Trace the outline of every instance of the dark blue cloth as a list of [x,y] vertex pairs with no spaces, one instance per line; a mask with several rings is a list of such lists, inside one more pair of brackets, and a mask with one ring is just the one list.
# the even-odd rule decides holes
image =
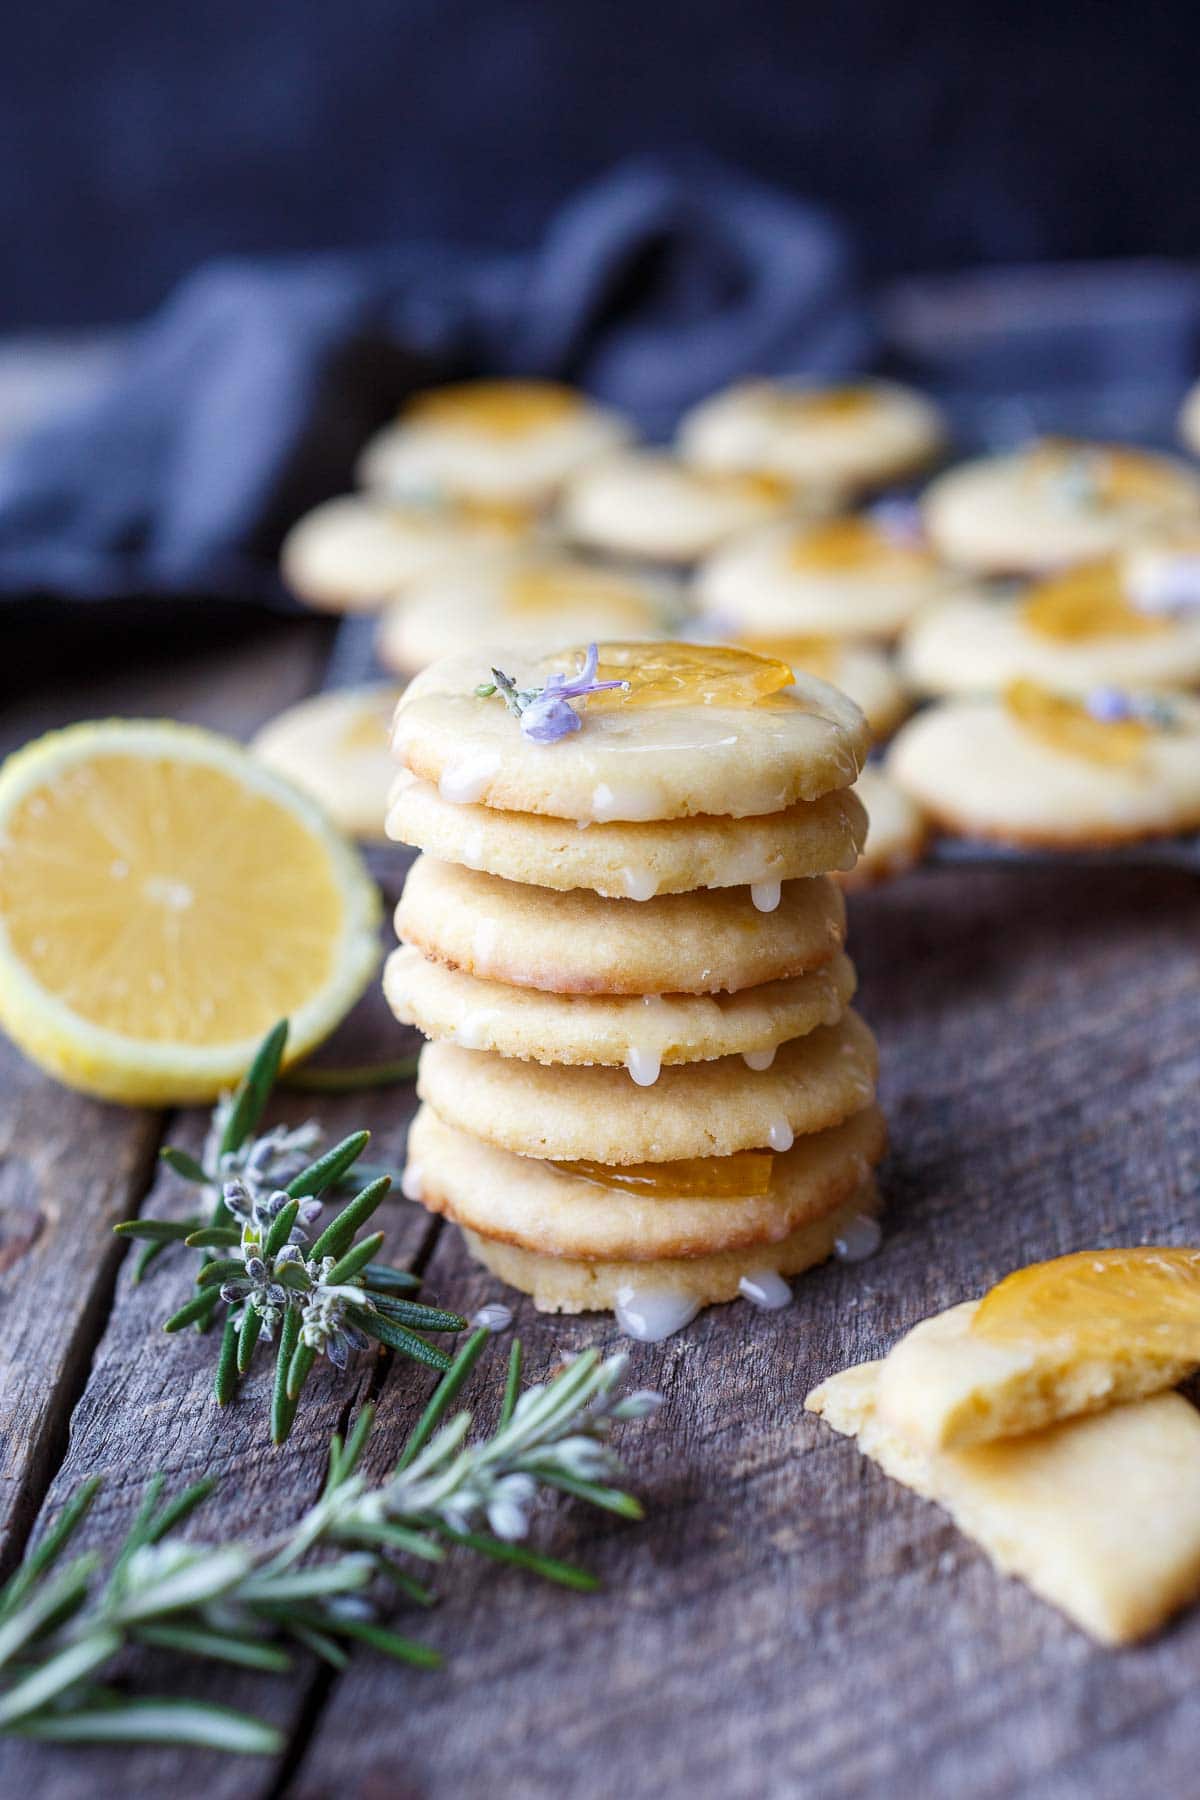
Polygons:
[[536,251],[520,256],[425,245],[274,262],[228,262],[200,270],[134,339],[120,374],[88,407],[33,434],[0,461],[0,594],[84,599],[181,594],[277,599],[274,556],[284,529],[307,507],[349,485],[355,452],[414,386],[477,372],[542,374],[569,380],[632,414],[650,435],[666,431],[685,405],[744,372],[792,370],[834,375],[862,365],[872,353],[871,331],[843,235],[821,212],[710,166],[645,161],[623,166],[564,207]]

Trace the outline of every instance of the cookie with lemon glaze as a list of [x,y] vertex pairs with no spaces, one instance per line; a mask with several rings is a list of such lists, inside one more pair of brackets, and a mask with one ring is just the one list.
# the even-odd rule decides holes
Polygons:
[[574,543],[609,556],[674,566],[693,563],[736,534],[801,509],[792,485],[766,475],[716,472],[693,467],[661,451],[631,450],[581,469],[564,487],[557,519],[565,535]]
[[870,733],[862,714],[842,693],[810,676],[792,682],[790,669],[727,648],[676,644],[605,645],[600,650],[600,674],[630,680],[629,691],[598,694],[575,703],[581,728],[550,744],[531,742],[497,694],[482,699],[476,690],[498,666],[522,689],[541,688],[551,671],[575,672],[583,657],[577,648],[539,659],[503,650],[481,650],[435,664],[411,683],[397,708],[392,747],[400,762],[423,779],[436,782],[444,799],[587,822],[664,820],[700,813],[741,817],[778,812],[852,783],[867,753]]
[[[394,916],[397,935],[434,960],[483,979],[560,994],[628,995],[729,992],[803,974],[828,962],[843,945],[845,904],[836,886],[824,876],[784,883],[770,912],[756,909],[752,890],[738,887],[661,895],[645,901],[603,898],[586,889],[544,890],[420,856],[411,869]],[[775,888],[758,896],[763,905],[776,898]]]
[[1085,707],[1075,700],[1046,705],[1046,728],[1039,730],[1003,699],[973,698],[939,702],[902,727],[887,756],[886,772],[941,825],[961,834],[1056,847],[1100,846],[1193,829],[1200,824],[1200,704],[1185,696],[1172,696],[1167,703],[1176,726],[1106,737],[1117,728],[1095,719],[1078,730]]
[[395,772],[388,746],[390,726],[399,690],[384,683],[322,692],[289,708],[262,727],[250,744],[254,754],[312,796],[341,830],[368,841],[385,841],[384,820]]
[[954,566],[986,575],[1037,574],[1104,557],[1126,547],[1146,533],[1200,515],[1200,475],[1180,461],[1129,447],[1048,438],[1016,451],[970,461],[937,478],[926,491],[921,505],[926,529],[937,552]]
[[[769,1158],[769,1191],[756,1194],[708,1197],[637,1191],[605,1183],[603,1169],[590,1169],[591,1180],[570,1164],[558,1165],[511,1154],[447,1125],[427,1106],[420,1108],[410,1128],[405,1186],[419,1192],[423,1205],[490,1239],[545,1256],[642,1262],[690,1257],[780,1243],[796,1230],[851,1201],[883,1151],[886,1134],[881,1113],[871,1106],[834,1129],[799,1139],[789,1151]],[[670,1188],[670,1166],[663,1164],[661,1181]]]
[[754,380],[736,384],[697,405],[681,421],[678,440],[682,454],[689,460],[711,469],[766,471],[806,486],[847,492],[882,485],[924,467],[939,454],[945,438],[944,420],[938,409],[922,395],[892,382],[873,381],[835,386],[812,383]]
[[365,447],[356,470],[360,484],[374,491],[421,498],[449,496],[504,503],[541,504],[550,499],[570,473],[593,458],[614,450],[631,436],[631,427],[615,413],[597,405],[581,392],[552,382],[490,380],[453,384],[419,393],[404,407],[398,419],[378,432]]
[[888,655],[878,647],[820,636],[800,637],[784,636],[744,639],[744,646],[757,654],[776,657],[788,663],[796,674],[815,676],[844,692],[862,710],[876,743],[890,736],[911,710],[908,692]]
[[426,851],[431,857],[477,869],[513,881],[556,890],[588,888],[608,898],[651,899],[655,894],[788,881],[852,867],[866,833],[866,816],[852,789],[843,789],[797,805],[782,813],[743,819],[701,816],[657,822],[597,824],[582,830],[571,821],[444,801],[434,786],[401,769],[394,778],[387,817],[388,837]]
[[953,581],[920,538],[896,533],[867,513],[812,523],[788,523],[745,535],[717,552],[699,569],[694,592],[701,616],[721,632],[739,640],[812,635],[842,638],[892,638],[920,608],[945,593]]
[[510,554],[532,532],[532,522],[518,514],[509,516],[458,507],[386,501],[371,495],[346,495],[325,502],[302,517],[285,537],[280,554],[283,580],[297,597],[317,609],[347,613],[376,612],[408,585],[432,573]]
[[563,556],[518,557],[451,572],[412,584],[398,605],[384,611],[377,639],[378,655],[386,667],[408,675],[475,643],[503,643],[537,653],[552,631],[556,642],[661,635],[679,616],[681,604],[678,588],[666,578],[609,570]]
[[565,995],[478,978],[428,959],[414,947],[402,946],[390,955],[384,970],[384,993],[397,1019],[416,1026],[426,1038],[447,1040],[463,1047],[546,1064],[628,1066],[642,1079],[662,1066],[696,1062],[731,1055],[749,1056],[754,1068],[768,1067],[779,1044],[840,1020],[855,991],[855,973],[849,958],[839,953],[819,969],[796,977],[764,983],[735,994],[647,996]]
[[877,1058],[873,1036],[857,1015],[848,1012],[838,1025],[821,1028],[781,1046],[768,1070],[751,1070],[740,1056],[664,1069],[652,1085],[637,1086],[621,1068],[549,1067],[433,1041],[421,1053],[417,1092],[446,1123],[516,1154],[538,1158],[586,1159],[613,1165],[727,1155],[754,1148],[788,1149],[793,1138],[835,1126],[873,1102]]
[[920,862],[930,835],[929,821],[920,806],[877,766],[869,765],[861,774],[854,790],[866,808],[869,822],[865,847],[853,869],[833,877],[844,891],[850,892],[865,888],[905,872]]
[[1084,565],[1037,583],[1018,598],[958,597],[931,608],[914,620],[901,643],[900,658],[904,678],[917,690],[929,694],[992,693],[1023,677],[1065,692],[1084,695],[1097,686],[1126,684],[1142,688],[1190,686],[1200,683],[1200,609],[1175,616],[1138,608],[1117,562],[1111,561]]
[[743,1278],[752,1280],[770,1272],[790,1278],[824,1261],[833,1253],[838,1239],[864,1219],[882,1210],[874,1182],[865,1182],[849,1202],[801,1226],[779,1243],[695,1256],[648,1261],[590,1261],[546,1256],[495,1241],[464,1227],[464,1238],[471,1253],[499,1279],[532,1297],[535,1307],[542,1312],[579,1313],[635,1305],[645,1296],[656,1302],[665,1295],[696,1308],[738,1299]]

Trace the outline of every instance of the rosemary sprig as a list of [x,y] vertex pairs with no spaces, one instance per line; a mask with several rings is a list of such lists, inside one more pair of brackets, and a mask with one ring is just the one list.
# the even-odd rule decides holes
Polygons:
[[362,1130],[321,1151],[322,1131],[314,1120],[294,1129],[280,1126],[258,1133],[287,1047],[286,1020],[267,1033],[238,1089],[218,1102],[200,1159],[168,1145],[161,1155],[174,1172],[200,1189],[206,1210],[179,1220],[139,1218],[116,1225],[116,1234],[145,1241],[133,1278],[139,1281],[154,1258],[175,1243],[201,1253],[193,1293],[163,1324],[168,1333],[193,1325],[205,1330],[224,1307],[224,1321],[215,1367],[214,1393],[221,1406],[230,1403],[261,1342],[278,1342],[271,1420],[273,1442],[282,1443],[291,1428],[301,1391],[320,1356],[344,1370],[352,1351],[368,1348],[371,1340],[440,1372],[450,1368],[450,1357],[425,1335],[462,1330],[468,1321],[457,1313],[415,1301],[418,1279],[380,1259],[384,1233],[358,1237],[391,1187],[388,1173],[375,1171],[311,1245],[308,1238],[323,1210],[323,1196],[350,1183],[371,1135]]
[[439,1666],[438,1653],[383,1624],[385,1591],[425,1606],[432,1596],[398,1558],[437,1565],[449,1544],[482,1553],[581,1591],[597,1585],[588,1572],[531,1550],[524,1542],[538,1492],[558,1489],[636,1519],[642,1516],[638,1502],[618,1486],[624,1474],[609,1438],[615,1422],[646,1416],[661,1403],[652,1393],[617,1394],[626,1359],[584,1352],[547,1382],[513,1397],[519,1381],[520,1349],[514,1346],[502,1420],[492,1438],[469,1444],[470,1413],[446,1417],[489,1337],[481,1330],[472,1335],[447,1371],[391,1474],[372,1488],[358,1468],[373,1425],[373,1408],[363,1407],[348,1438],[333,1436],[324,1493],[290,1530],[269,1541],[203,1544],[171,1535],[216,1486],[206,1480],[165,1501],[161,1475],[149,1481],[141,1506],[107,1573],[93,1552],[62,1561],[100,1486],[85,1483],[0,1592],[0,1732],[62,1742],[167,1742],[246,1753],[275,1754],[284,1742],[271,1724],[228,1708],[188,1699],[135,1697],[95,1684],[105,1667],[130,1644],[285,1675],[296,1644],[340,1668],[357,1642],[420,1668]]

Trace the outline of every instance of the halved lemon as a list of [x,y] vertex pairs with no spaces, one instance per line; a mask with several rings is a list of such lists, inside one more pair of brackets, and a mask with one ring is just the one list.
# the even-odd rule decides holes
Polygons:
[[1200,1361],[1200,1248],[1137,1246],[1075,1253],[1015,1271],[984,1296],[971,1324],[974,1334],[1002,1341],[1067,1338],[1081,1355],[1144,1355]]
[[99,1096],[142,1105],[211,1100],[244,1072],[264,1031],[282,1016],[290,1018],[289,1060],[302,1056],[339,1023],[369,981],[378,959],[379,896],[360,858],[310,800],[228,738],[171,722],[109,720],[49,733],[10,757],[0,770],[0,1022],[24,1052],[62,1082]]

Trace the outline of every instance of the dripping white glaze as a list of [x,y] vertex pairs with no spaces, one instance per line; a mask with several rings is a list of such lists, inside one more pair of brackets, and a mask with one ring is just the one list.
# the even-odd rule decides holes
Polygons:
[[684,1294],[665,1289],[649,1287],[621,1286],[615,1295],[614,1310],[618,1325],[625,1334],[643,1342],[660,1342],[683,1328],[699,1313],[699,1302]]
[[500,756],[494,752],[480,752],[444,769],[439,779],[438,790],[442,799],[454,804],[473,804],[479,801],[491,779],[500,767]]
[[463,847],[463,860],[467,867],[474,869],[481,869],[484,853],[484,840],[482,828],[477,826],[470,829],[465,836]]
[[859,1214],[851,1217],[842,1227],[835,1239],[834,1250],[836,1257],[843,1262],[854,1263],[867,1259],[877,1251],[882,1240],[882,1230],[878,1220],[868,1214]]
[[474,1328],[496,1333],[506,1330],[512,1323],[513,1315],[511,1309],[502,1303],[492,1302],[481,1307],[471,1316],[470,1323]]
[[772,912],[780,905],[781,893],[781,882],[777,881],[753,883],[750,890],[753,903],[756,909],[764,914]]
[[638,870],[627,865],[622,867],[621,874],[626,896],[636,901],[645,901],[655,896],[657,892],[657,880],[649,870]]
[[768,1070],[773,1064],[776,1054],[776,1046],[766,1049],[743,1052],[743,1060],[749,1069],[756,1072],[762,1072]]
[[484,1048],[488,1037],[498,1017],[494,1008],[474,1008],[466,1012],[454,1031],[454,1040],[460,1047],[475,1050]]
[[486,964],[496,947],[499,937],[499,923],[492,918],[484,918],[477,923],[473,936],[473,954],[477,963]]
[[785,1118],[779,1118],[771,1123],[768,1132],[768,1141],[771,1149],[780,1154],[784,1153],[791,1149],[794,1141],[794,1132]]
[[753,1305],[762,1310],[778,1310],[790,1304],[794,1298],[790,1284],[778,1272],[769,1269],[753,1270],[742,1276],[739,1282],[739,1292]]
[[630,1045],[626,1052],[625,1065],[631,1077],[636,1084],[643,1087],[653,1086],[658,1079],[661,1072],[661,1054],[657,1051],[643,1047]]
[[405,1166],[401,1179],[401,1191],[405,1198],[419,1202],[423,1196],[423,1183],[420,1169],[414,1164],[410,1163]]

